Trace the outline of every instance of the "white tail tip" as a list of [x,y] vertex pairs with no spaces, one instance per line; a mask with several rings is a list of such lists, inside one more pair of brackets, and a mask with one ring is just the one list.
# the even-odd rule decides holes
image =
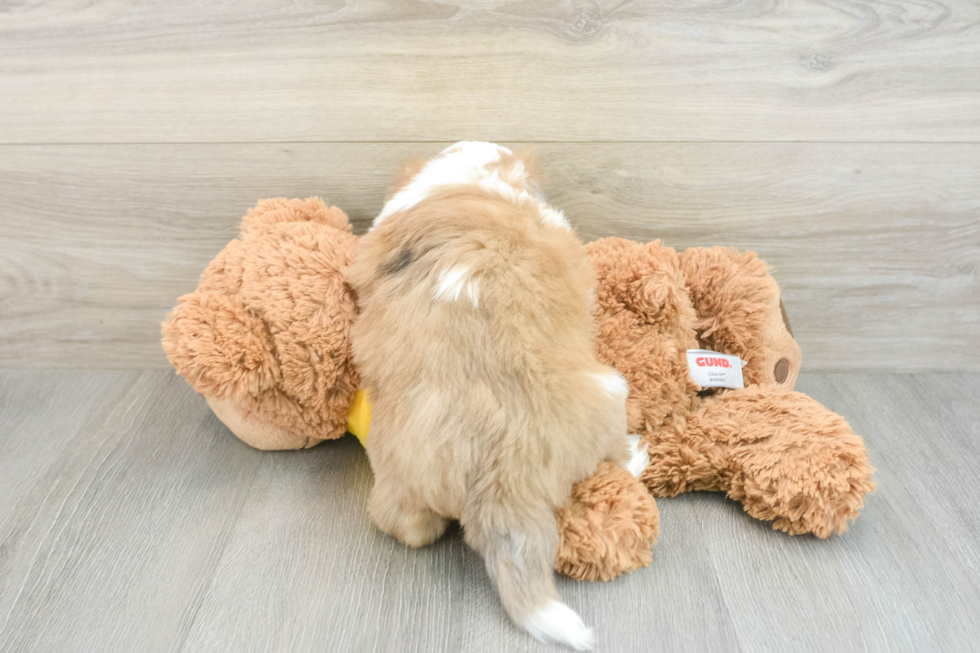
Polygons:
[[523,625],[532,636],[541,641],[554,641],[568,646],[578,650],[590,650],[594,648],[595,642],[593,631],[585,625],[580,616],[573,610],[561,602],[552,600],[544,607],[539,609],[533,613],[525,620]]

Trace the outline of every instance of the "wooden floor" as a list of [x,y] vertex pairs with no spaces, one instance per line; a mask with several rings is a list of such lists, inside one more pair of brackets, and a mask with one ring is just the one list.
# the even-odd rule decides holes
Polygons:
[[[509,624],[477,556],[452,532],[428,549],[409,550],[372,528],[365,506],[372,473],[359,444],[351,437],[302,452],[268,453],[251,450],[234,438],[183,380],[166,371],[16,371],[0,373],[0,609],[0,651],[230,651],[547,651]],[[606,584],[561,581],[560,591],[597,631],[600,651],[969,651],[980,641],[980,391],[971,374],[804,375],[797,386],[848,418],[868,444],[880,487],[850,531],[833,540],[786,536],[751,518],[720,494],[698,493],[660,501],[662,532],[651,566]]]

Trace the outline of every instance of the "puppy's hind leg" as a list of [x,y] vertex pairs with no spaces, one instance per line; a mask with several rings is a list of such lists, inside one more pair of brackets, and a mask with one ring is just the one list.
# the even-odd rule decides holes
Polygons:
[[375,479],[369,500],[369,511],[373,520],[381,530],[412,547],[421,547],[432,543],[444,533],[449,521],[417,501],[413,501],[409,493],[395,482],[380,476]]
[[627,438],[631,454],[630,460],[625,467],[634,477],[639,478],[649,464],[649,455],[646,444],[644,443],[639,435],[629,434]]
[[627,470],[635,477],[639,477],[649,464],[649,455],[645,444],[638,435],[627,434],[626,400],[629,392],[628,384],[623,376],[614,368],[606,368],[606,374],[594,374],[603,398],[601,402],[604,415],[602,422],[605,433],[606,451],[605,460]]

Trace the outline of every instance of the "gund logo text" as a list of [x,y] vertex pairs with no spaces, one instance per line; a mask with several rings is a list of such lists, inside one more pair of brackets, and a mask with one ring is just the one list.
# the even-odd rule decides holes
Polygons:
[[714,357],[699,357],[695,360],[695,364],[700,367],[715,367],[730,368],[731,366],[727,359]]

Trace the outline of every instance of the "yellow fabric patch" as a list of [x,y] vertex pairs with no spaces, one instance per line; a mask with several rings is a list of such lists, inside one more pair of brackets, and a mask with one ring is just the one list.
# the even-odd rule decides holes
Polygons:
[[347,425],[347,431],[356,436],[363,446],[366,446],[366,440],[370,427],[372,412],[372,406],[366,389],[361,389],[356,392],[349,411]]

